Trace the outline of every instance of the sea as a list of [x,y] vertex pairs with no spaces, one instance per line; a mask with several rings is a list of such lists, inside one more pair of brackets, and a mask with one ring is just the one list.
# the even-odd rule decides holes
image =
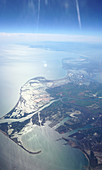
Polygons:
[[[19,98],[20,90],[21,86],[30,79],[36,77],[45,77],[46,79],[53,80],[62,78],[66,76],[68,70],[64,70],[62,66],[62,59],[69,57],[76,57],[82,56],[87,57],[87,56],[95,58],[95,53],[91,51],[92,46],[86,45],[86,50],[84,44],[61,43],[51,42],[46,43],[42,42],[43,43],[31,44],[2,44],[0,48],[1,52],[0,57],[0,117],[1,117],[10,111],[16,104]],[[41,154],[35,155],[30,154],[25,151],[6,136],[0,132],[0,170],[82,170],[86,169],[88,162],[84,155],[78,149],[74,149],[69,146],[64,144],[64,141],[57,141],[59,134],[52,129],[47,125],[44,127],[36,127],[32,132],[28,132],[26,136],[23,136],[22,140],[27,147],[34,148],[38,148],[40,147],[42,151]],[[100,54],[97,46],[96,53]]]

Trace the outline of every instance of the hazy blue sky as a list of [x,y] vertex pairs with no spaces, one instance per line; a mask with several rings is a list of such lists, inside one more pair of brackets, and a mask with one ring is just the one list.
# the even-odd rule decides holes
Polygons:
[[0,0],[0,32],[29,32],[36,33],[34,32],[47,33],[71,33],[69,32],[76,33],[86,33],[90,32],[90,33],[94,32],[101,33],[102,27],[102,0]]

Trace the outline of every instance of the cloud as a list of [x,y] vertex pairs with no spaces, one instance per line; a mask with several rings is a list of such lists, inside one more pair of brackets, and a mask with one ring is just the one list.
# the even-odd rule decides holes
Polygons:
[[0,33],[0,43],[5,42],[3,43],[10,42],[8,43],[12,42],[11,43],[30,42],[38,42],[43,41],[41,42],[45,41],[48,42],[46,41],[57,42],[80,42],[95,43],[102,43],[102,36],[96,36],[80,35],[76,35],[60,34],[41,34],[25,33]]

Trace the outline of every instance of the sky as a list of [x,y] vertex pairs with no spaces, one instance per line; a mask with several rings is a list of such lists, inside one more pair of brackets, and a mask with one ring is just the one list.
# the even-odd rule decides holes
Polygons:
[[0,0],[0,32],[11,33],[53,33],[70,34],[68,33],[77,34],[93,34],[101,34],[102,26],[102,0]]

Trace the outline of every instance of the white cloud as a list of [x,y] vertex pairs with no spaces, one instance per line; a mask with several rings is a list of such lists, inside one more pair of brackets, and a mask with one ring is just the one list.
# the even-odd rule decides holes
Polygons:
[[95,43],[102,43],[102,36],[97,36],[81,35],[76,35],[60,34],[41,34],[25,33],[0,33],[0,43],[4,43],[2,42],[7,43],[5,42],[13,43],[28,42],[26,43],[31,42],[37,42],[44,41],[48,42],[46,41],[57,42],[80,42]]

